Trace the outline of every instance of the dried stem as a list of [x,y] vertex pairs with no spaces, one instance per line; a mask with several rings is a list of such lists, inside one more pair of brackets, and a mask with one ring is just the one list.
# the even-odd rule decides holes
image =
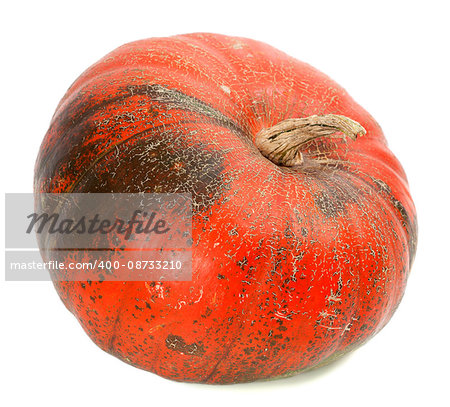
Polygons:
[[281,122],[269,128],[263,129],[256,135],[255,143],[262,154],[276,164],[284,166],[290,166],[301,165],[303,162],[303,156],[301,151],[301,146],[310,141],[317,138],[330,136],[340,132],[344,136],[356,141],[357,136],[366,134],[366,130],[357,122],[350,119],[345,116],[332,114],[325,115],[315,115],[304,118],[288,119]]

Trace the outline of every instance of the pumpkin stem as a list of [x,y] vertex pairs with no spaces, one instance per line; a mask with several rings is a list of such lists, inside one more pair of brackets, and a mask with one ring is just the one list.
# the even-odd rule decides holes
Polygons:
[[348,137],[353,140],[356,140],[357,136],[366,134],[366,130],[357,122],[345,116],[333,114],[325,115],[313,115],[308,117],[283,120],[277,124],[269,128],[265,128],[258,132],[255,139],[255,143],[257,147],[263,155],[276,164],[284,166],[293,166],[303,164],[303,156],[300,150],[301,146],[314,139],[333,135],[337,133],[342,133],[343,137]]

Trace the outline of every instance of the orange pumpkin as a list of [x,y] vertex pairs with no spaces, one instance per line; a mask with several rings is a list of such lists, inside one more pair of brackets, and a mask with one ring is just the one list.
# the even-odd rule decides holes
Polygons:
[[126,362],[174,380],[210,383],[235,383],[290,375],[325,363],[363,344],[388,322],[402,297],[416,248],[416,216],[403,169],[388,147],[378,123],[338,85],[314,68],[258,41],[212,34],[193,34],[139,41],[122,46],[95,63],[76,80],[58,106],[38,156],[35,177],[35,192],[190,192],[193,198],[193,274],[191,282],[54,282],[60,297],[96,344]]

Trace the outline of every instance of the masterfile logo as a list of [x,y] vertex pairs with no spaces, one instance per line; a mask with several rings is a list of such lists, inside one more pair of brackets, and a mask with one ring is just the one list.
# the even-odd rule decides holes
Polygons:
[[190,194],[76,194],[6,194],[6,256],[6,280],[105,281],[124,281],[191,280],[192,206]]

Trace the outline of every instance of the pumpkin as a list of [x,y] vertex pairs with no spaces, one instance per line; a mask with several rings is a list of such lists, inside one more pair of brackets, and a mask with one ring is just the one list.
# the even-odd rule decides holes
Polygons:
[[192,193],[193,205],[192,281],[86,281],[53,281],[59,296],[93,341],[104,350],[130,364],[176,381],[211,383],[233,383],[283,377],[326,364],[366,342],[387,324],[402,298],[416,248],[416,215],[403,168],[389,149],[379,124],[336,83],[314,68],[258,41],[242,38],[200,33],[137,41],[121,46],[90,67],[73,83],[58,106],[40,150],[35,169],[34,193],[177,192]]

